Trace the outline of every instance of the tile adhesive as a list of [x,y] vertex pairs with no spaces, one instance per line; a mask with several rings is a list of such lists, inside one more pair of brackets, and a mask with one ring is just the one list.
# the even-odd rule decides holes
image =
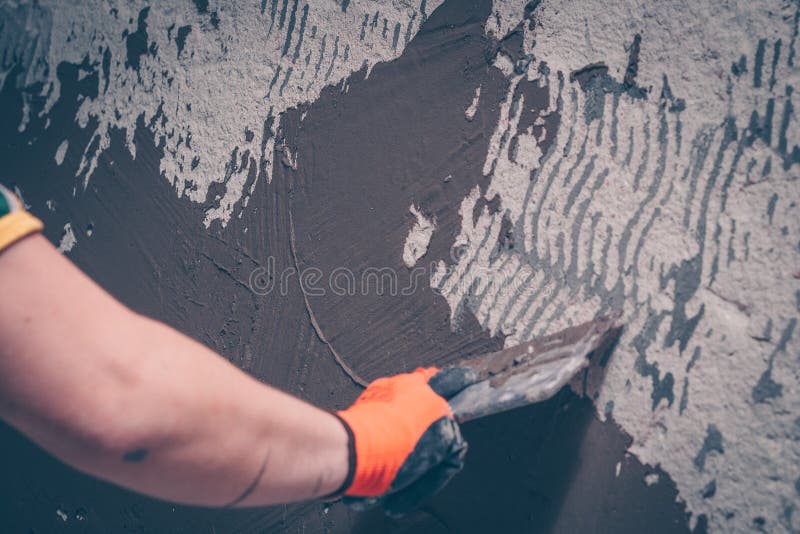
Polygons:
[[[407,235],[392,251],[409,269],[431,260],[430,286],[447,305],[454,332],[467,320],[510,346],[616,310],[628,323],[601,381],[576,381],[572,388],[592,399],[598,418],[613,420],[633,439],[628,451],[646,465],[657,466],[673,480],[695,528],[701,516],[712,531],[800,532],[800,226],[800,135],[793,100],[800,78],[797,3],[780,1],[661,3],[616,0],[610,2],[496,1],[482,29],[495,46],[489,60],[492,79],[503,80],[503,92],[495,103],[485,81],[465,88],[459,120],[473,125],[489,115],[480,181],[456,198],[457,226],[452,228],[420,198],[403,204]],[[327,86],[347,94],[351,75],[368,78],[374,66],[397,59],[441,2],[320,2],[310,6],[296,0],[225,3],[194,2],[85,2],[65,10],[58,1],[0,3],[1,86],[14,82],[24,98],[19,133],[27,130],[33,113],[44,122],[61,96],[58,65],[77,64],[82,77],[97,74],[97,92],[80,101],[73,121],[92,132],[86,145],[63,139],[49,156],[59,167],[75,160],[75,197],[88,187],[114,132],[123,132],[130,155],[135,157],[134,131],[143,127],[163,150],[158,169],[178,196],[206,206],[201,223],[224,227],[244,212],[259,180],[271,182],[278,162],[291,171],[313,157],[287,143],[281,129],[284,115],[315,101]],[[431,169],[429,179],[456,186],[463,177],[446,169]],[[65,254],[83,245],[67,223],[60,248]],[[431,253],[444,238],[454,239],[448,257]],[[648,473],[641,485],[658,485],[659,474]],[[35,97],[46,99],[41,109],[30,106]]]

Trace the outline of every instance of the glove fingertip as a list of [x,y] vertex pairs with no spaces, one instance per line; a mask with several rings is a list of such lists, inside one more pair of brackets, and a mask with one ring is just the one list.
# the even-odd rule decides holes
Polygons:
[[428,381],[429,386],[439,395],[447,399],[453,396],[462,390],[478,381],[479,377],[478,372],[474,369],[470,367],[460,367],[456,366],[443,369],[431,377]]

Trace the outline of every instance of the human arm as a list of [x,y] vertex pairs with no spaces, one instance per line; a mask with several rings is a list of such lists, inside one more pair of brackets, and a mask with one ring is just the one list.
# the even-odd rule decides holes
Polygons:
[[0,253],[0,416],[55,456],[83,471],[134,490],[167,500],[200,505],[259,505],[309,499],[329,495],[340,489],[348,472],[348,434],[336,416],[253,379],[204,346],[162,324],[134,313],[107,294],[38,234],[33,233]]

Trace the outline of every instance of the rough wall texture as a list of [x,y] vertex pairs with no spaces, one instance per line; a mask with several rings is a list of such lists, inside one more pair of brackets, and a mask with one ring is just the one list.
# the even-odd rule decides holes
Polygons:
[[[786,1],[655,3],[633,1],[441,2],[297,1],[209,2],[165,2],[0,3],[2,180],[15,185],[64,252],[127,304],[188,331],[257,377],[327,406],[348,404],[359,381],[528,339],[611,309],[622,309],[628,325],[616,351],[550,403],[466,426],[472,448],[466,472],[420,515],[399,523],[315,505],[253,512],[215,512],[172,507],[106,488],[56,465],[5,429],[8,456],[28,459],[3,466],[26,483],[1,487],[13,530],[207,530],[462,531],[800,531],[800,182],[800,132],[792,101],[800,79],[799,4]],[[329,276],[341,267],[359,275],[374,267],[391,269],[402,294],[302,292],[297,276],[267,296],[251,274],[312,267]]]
[[[469,309],[489,332],[503,331],[509,344],[613,308],[624,310],[629,326],[602,385],[593,390],[599,412],[616,420],[635,440],[630,450],[648,464],[660,464],[672,477],[695,517],[704,514],[714,528],[743,530],[764,523],[768,531],[796,531],[800,526],[797,490],[799,455],[798,271],[800,130],[791,100],[800,78],[796,64],[798,5],[791,3],[665,3],[656,7],[646,2],[542,2],[525,22],[517,26],[524,3],[497,5],[500,14],[486,28],[499,38],[520,31],[527,69],[510,69],[517,57],[495,61],[511,81],[484,168],[490,186],[464,199],[462,229],[456,241],[467,250],[455,267],[442,263],[433,278],[454,310]],[[478,199],[500,198],[497,212],[475,208]],[[550,99],[543,108],[529,96],[543,90]],[[503,230],[513,235],[508,246],[497,251]],[[544,122],[554,114],[560,119],[553,127]]]
[[[630,450],[648,464],[659,464],[671,475],[696,518],[702,513],[716,530],[744,530],[763,523],[768,531],[800,530],[798,502],[800,368],[797,326],[800,246],[800,185],[798,178],[800,131],[793,107],[793,91],[800,80],[797,58],[798,5],[793,3],[731,2],[727,3],[543,2],[520,24],[524,3],[502,3],[486,29],[500,38],[521,38],[523,56],[495,60],[511,81],[484,168],[489,187],[464,198],[464,222],[456,242],[466,250],[454,267],[442,263],[433,278],[455,313],[468,308],[490,332],[502,331],[510,344],[610,309],[623,309],[629,325],[602,384],[591,392],[601,413],[614,418],[635,440]],[[500,197],[499,210],[475,209],[478,199]],[[504,230],[514,236],[498,251],[498,237]],[[541,90],[549,97],[544,107],[530,97]],[[546,122],[553,114],[559,118],[554,126]]]
[[[66,61],[80,66],[81,77],[97,73],[97,93],[84,97],[74,119],[84,128],[91,123],[93,134],[86,145],[70,148],[81,155],[75,174],[85,186],[97,168],[98,158],[109,146],[112,127],[126,131],[126,145],[135,158],[133,135],[138,120],[144,120],[156,143],[165,149],[159,168],[178,194],[200,203],[210,197],[213,207],[206,210],[205,225],[217,220],[227,224],[238,201],[246,208],[255,175],[270,180],[276,128],[285,109],[316,98],[323,87],[342,82],[351,72],[397,56],[439,2],[387,2],[372,9],[369,2],[343,6],[335,2],[300,3],[296,0],[211,4],[206,0],[178,2],[3,2],[3,81],[14,66],[23,70],[13,80],[21,88],[41,84],[36,90],[48,98],[38,113],[46,116],[62,95],[56,66]],[[19,129],[23,132],[29,119],[30,101],[27,97]],[[70,146],[66,139],[57,157],[63,160]],[[213,184],[223,184],[222,193],[211,191]]]

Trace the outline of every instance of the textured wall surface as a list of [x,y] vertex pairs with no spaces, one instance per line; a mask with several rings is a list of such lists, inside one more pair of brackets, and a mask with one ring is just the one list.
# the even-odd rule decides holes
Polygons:
[[[442,263],[432,282],[445,294],[454,314],[468,308],[490,332],[503,331],[508,343],[550,331],[610,308],[624,310],[629,326],[595,400],[599,411],[619,423],[635,440],[630,450],[648,464],[659,464],[672,476],[693,514],[705,514],[715,528],[745,530],[766,519],[768,531],[800,530],[798,503],[800,368],[798,335],[800,235],[800,183],[798,177],[800,132],[792,101],[800,76],[796,63],[798,6],[792,3],[751,2],[695,3],[614,2],[542,2],[521,29],[517,25],[524,3],[498,5],[499,14],[486,28],[500,39],[513,29],[521,32],[527,70],[511,70],[518,57],[495,59],[511,80],[483,171],[490,183],[485,191],[475,190],[461,205],[466,216],[456,242],[466,250],[454,267]],[[513,245],[497,251],[497,241],[505,223]],[[497,212],[475,206],[479,199],[501,199]],[[530,100],[537,90],[548,94],[545,106]]]
[[[799,4],[785,0],[669,2],[615,1],[314,1],[28,2],[0,1],[0,181],[16,187],[58,248],[129,306],[166,321],[201,340],[253,375],[327,407],[347,405],[361,381],[530,339],[612,309],[622,311],[627,325],[615,352],[547,403],[464,426],[471,449],[465,473],[418,515],[399,522],[316,504],[243,512],[173,507],[105,486],[60,466],[8,429],[0,437],[7,477],[0,485],[0,498],[12,530],[246,531],[415,531],[800,532],[800,129],[793,102],[800,81]],[[341,269],[357,278],[376,268],[392,274],[398,292],[341,291]],[[328,291],[307,291],[301,272],[319,269]],[[294,272],[273,288],[262,275]]]
[[[92,136],[86,145],[71,147],[81,158],[75,173],[86,185],[97,167],[98,158],[109,146],[111,128],[125,130],[127,147],[135,157],[133,134],[138,120],[145,121],[157,145],[164,145],[159,168],[178,193],[198,202],[206,199],[212,184],[225,183],[225,193],[215,198],[203,222],[230,220],[234,204],[250,193],[244,186],[250,172],[259,172],[270,180],[276,128],[285,109],[318,97],[322,87],[338,84],[354,71],[397,56],[439,2],[388,2],[371,9],[370,3],[355,3],[346,10],[337,2],[259,1],[216,5],[202,0],[181,2],[3,2],[3,43],[5,80],[11,66],[22,69],[13,82],[26,88],[41,83],[40,94],[47,98],[38,114],[45,116],[62,95],[56,67],[63,62],[80,65],[80,76],[97,74],[97,93],[83,99],[74,119],[84,128],[91,124]],[[30,102],[26,97],[19,129],[23,132],[29,119]],[[70,147],[67,139],[56,156],[62,161]]]

